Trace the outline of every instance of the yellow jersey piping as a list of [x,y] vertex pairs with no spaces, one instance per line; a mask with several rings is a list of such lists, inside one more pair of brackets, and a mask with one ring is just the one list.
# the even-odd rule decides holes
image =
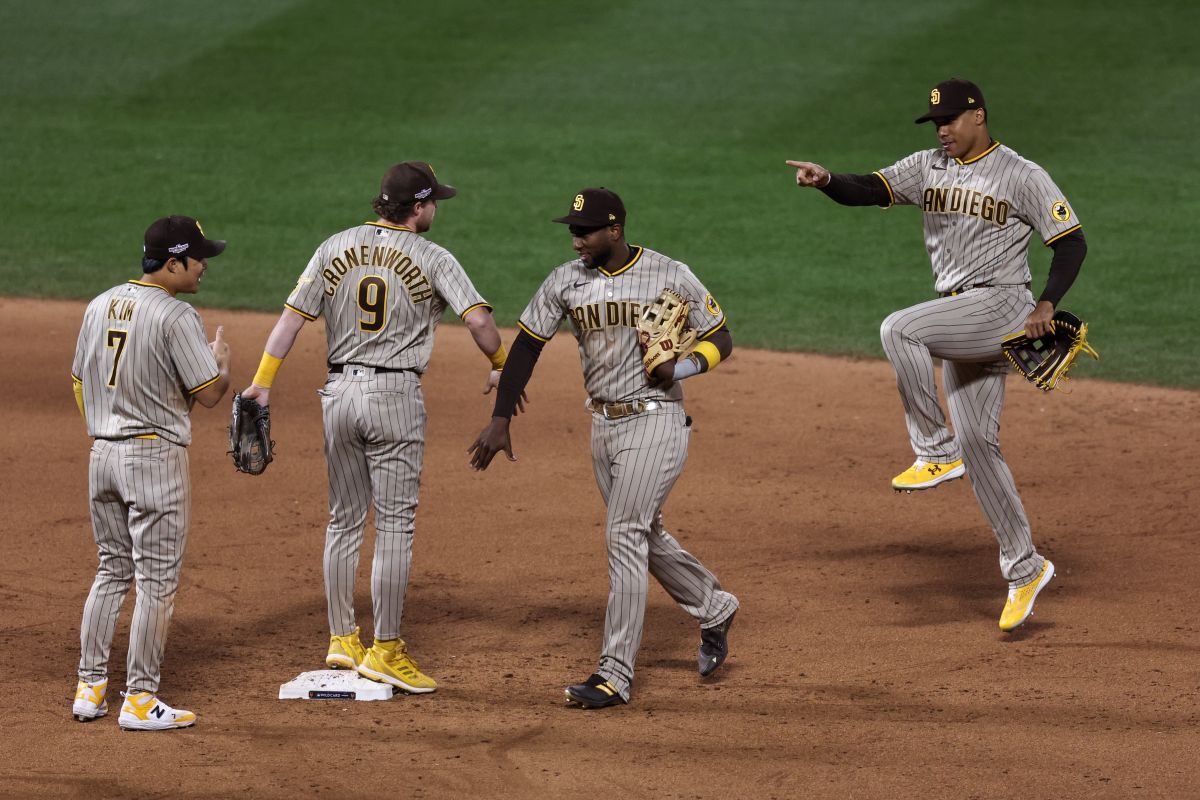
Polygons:
[[482,307],[487,308],[490,312],[494,308],[489,304],[485,302],[480,302],[469,307],[460,314],[460,318],[465,320],[465,316],[475,309]]
[[1044,245],[1048,246],[1075,231],[1081,229],[1081,224],[1076,224],[1076,225],[1054,236],[1050,239],[1045,241]]
[[196,393],[213,384],[219,380],[221,376],[219,375],[193,388],[188,390],[188,394],[191,395]]
[[548,342],[549,338],[545,338],[535,333],[521,322],[518,320],[517,324],[519,328],[529,335],[538,340],[542,342]]
[[637,251],[636,254],[632,256],[629,262],[619,269],[613,272],[609,272],[602,267],[598,268],[600,272],[610,277],[614,277],[623,273],[635,265],[642,255],[644,251],[644,247],[636,246]]
[[991,153],[1000,146],[1000,142],[996,140],[993,144],[980,154],[966,161],[955,158],[956,162],[961,165],[966,165],[974,163],[980,160]]
[[290,310],[301,316],[305,319],[309,321],[314,321],[318,318],[308,314],[289,304],[285,303],[285,308]]
[[889,208],[895,204],[894,193],[889,183],[884,175],[880,171],[876,171],[871,173],[879,177],[884,184],[889,196]]

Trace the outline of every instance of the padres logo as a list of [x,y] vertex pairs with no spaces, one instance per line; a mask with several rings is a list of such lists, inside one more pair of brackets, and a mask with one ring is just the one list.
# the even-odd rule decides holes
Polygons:
[[573,210],[577,212],[583,210],[585,201],[582,194],[578,194],[575,198],[573,204]]
[[1071,210],[1064,200],[1060,200],[1053,203],[1051,207],[1051,212],[1054,219],[1064,223],[1071,218]]
[[939,89],[935,88],[931,91],[930,98],[930,103],[933,105],[938,105],[940,102],[940,93]]
[[707,294],[705,300],[705,309],[714,317],[720,315],[720,306],[711,294]]

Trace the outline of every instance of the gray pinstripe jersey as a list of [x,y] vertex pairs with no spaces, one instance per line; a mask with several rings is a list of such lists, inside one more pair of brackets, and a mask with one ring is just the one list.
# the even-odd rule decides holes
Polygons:
[[630,262],[610,272],[603,268],[589,269],[578,258],[553,269],[520,317],[519,324],[528,333],[546,342],[566,318],[578,343],[586,389],[591,398],[605,402],[638,399],[682,399],[680,382],[669,384],[667,389],[649,384],[644,368],[635,325],[643,308],[653,302],[663,288],[673,288],[690,301],[689,324],[702,337],[716,331],[726,321],[719,304],[685,264],[649,249],[631,246]]
[[894,205],[919,205],[924,212],[924,235],[935,278],[935,291],[947,292],[974,285],[1016,285],[1030,282],[1027,252],[1031,231],[1036,228],[1046,245],[1081,227],[1064,195],[1044,169],[997,142],[983,153],[967,161],[952,158],[941,149],[919,151],[875,173],[884,180]]
[[198,313],[192,306],[175,298],[158,285],[131,280],[107,291],[91,301],[85,312],[72,367],[72,377],[82,381],[85,413],[89,436],[102,439],[123,439],[151,433],[183,446],[191,444],[190,396],[216,381],[220,375]]
[[406,228],[378,223],[365,223],[331,236],[316,250],[285,305],[309,320],[325,315],[329,362],[336,364],[353,363],[367,366],[425,371],[430,358],[436,326],[447,305],[461,317],[474,308],[487,305],[455,257],[445,249]]

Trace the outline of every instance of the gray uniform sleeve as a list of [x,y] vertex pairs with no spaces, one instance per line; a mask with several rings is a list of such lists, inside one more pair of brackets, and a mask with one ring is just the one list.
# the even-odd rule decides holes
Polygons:
[[297,284],[285,302],[285,306],[296,312],[309,321],[316,320],[321,314],[325,289],[320,270],[323,262],[322,253],[323,248],[318,248],[298,280]]
[[1045,244],[1049,245],[1082,226],[1064,195],[1046,171],[1039,166],[1034,165],[1026,179],[1022,184],[1018,196],[1019,207],[1015,209],[1016,215],[1040,233]]
[[924,181],[934,151],[925,150],[914,153],[897,162],[874,173],[882,178],[888,189],[893,205],[913,205],[921,203]]
[[432,281],[435,291],[461,319],[470,311],[482,306],[490,309],[491,307],[478,292],[463,267],[451,253],[445,251],[432,268]]
[[210,347],[199,314],[190,306],[174,323],[169,330],[169,353],[180,383],[188,395],[193,394],[216,381],[219,377],[219,369]]
[[557,331],[568,310],[562,298],[562,270],[556,269],[545,280],[519,318],[518,323],[526,332],[543,341],[549,341]]
[[689,309],[688,324],[702,338],[722,326],[725,322],[724,312],[714,297],[686,265],[682,265],[678,277],[680,295],[689,300]]

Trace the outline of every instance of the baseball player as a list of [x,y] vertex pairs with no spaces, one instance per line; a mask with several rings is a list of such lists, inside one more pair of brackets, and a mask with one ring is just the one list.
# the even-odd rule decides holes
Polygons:
[[[438,684],[417,667],[399,633],[411,566],[414,522],[423,456],[426,415],[419,378],[427,368],[437,324],[448,306],[463,319],[476,343],[492,362],[485,394],[498,383],[506,355],[488,306],[451,252],[421,237],[432,225],[439,201],[456,196],[454,187],[439,183],[429,163],[412,161],[395,164],[385,174],[373,205],[379,219],[341,231],[323,242],[309,261],[268,339],[257,375],[243,394],[266,406],[275,375],[304,324],[324,315],[328,350],[328,378],[321,391],[330,511],[323,559],[330,639],[325,663],[332,668],[356,669],[363,676],[410,693],[434,692]],[[375,508],[376,543],[371,580],[375,640],[369,650],[362,644],[353,606],[353,590],[368,507]]]
[[[698,670],[703,677],[718,669],[728,654],[727,635],[739,603],[696,558],[684,550],[663,527],[661,509],[685,463],[692,419],[683,412],[681,380],[712,369],[732,353],[732,340],[719,304],[685,264],[643,247],[626,244],[625,209],[618,195],[605,189],[588,188],[576,195],[570,213],[554,221],[569,226],[576,258],[553,269],[520,317],[518,334],[500,384],[492,420],[470,448],[472,467],[483,471],[501,449],[513,460],[508,424],[543,346],[568,319],[579,348],[592,424],[591,448],[596,479],[607,507],[606,534],[610,582],[602,651],[598,669],[585,682],[567,687],[566,694],[571,703],[594,709],[628,702],[643,627],[649,572],[701,627]],[[689,322],[701,340],[691,355],[661,365],[652,379],[645,371],[636,326],[639,314],[667,287],[690,299]]]
[[93,299],[84,314],[71,372],[76,399],[93,441],[89,470],[90,511],[99,557],[98,570],[83,611],[77,688],[72,711],[78,721],[89,721],[107,714],[108,661],[118,613],[133,581],[137,591],[129,637],[125,697],[118,722],[126,730],[166,730],[193,726],[196,714],[171,707],[157,697],[164,646],[179,581],[189,522],[191,488],[187,447],[191,443],[190,411],[195,401],[209,408],[219,402],[229,386],[230,351],[220,327],[210,344],[197,310],[175,296],[197,293],[209,259],[223,252],[226,242],[207,239],[196,219],[173,215],[155,221],[144,234],[143,278],[118,285]]
[[[1056,307],[1078,275],[1087,246],[1074,209],[1044,169],[991,138],[983,94],[974,83],[956,78],[939,83],[930,93],[928,111],[915,122],[933,121],[940,147],[915,153],[870,175],[834,174],[812,162],[792,161],[798,186],[814,186],[842,205],[872,206],[918,205],[924,213],[924,232],[939,298],[893,313],[881,324],[882,345],[896,372],[915,463],[891,481],[897,491],[925,490],[966,474],[999,543],[1001,571],[1010,588],[998,626],[1011,632],[1029,617],[1037,595],[1054,576],[1054,565],[1035,550],[1028,519],[999,447],[998,430],[1008,368],[1001,352],[1001,338],[1022,328],[1032,337],[1046,334]],[[1048,280],[1036,303],[1033,298],[1026,249],[1034,230],[1053,252]],[[954,430],[951,434],[938,401],[933,360],[943,359],[943,381]]]

